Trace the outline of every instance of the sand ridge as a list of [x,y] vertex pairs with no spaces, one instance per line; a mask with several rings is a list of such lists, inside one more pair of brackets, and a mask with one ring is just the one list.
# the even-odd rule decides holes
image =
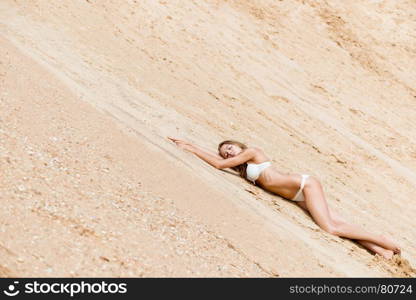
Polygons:
[[[365,4],[329,3],[325,1],[182,1],[68,1],[52,2],[44,1],[16,2],[7,0],[0,3],[0,26],[1,184],[0,196],[5,208],[1,217],[0,249],[3,259],[0,265],[1,276],[170,276],[302,276],[415,277],[416,255],[414,221],[415,214],[416,150],[414,114],[416,93],[412,85],[416,76],[412,58],[416,44],[413,25],[415,6],[410,2],[371,1]],[[300,209],[292,203],[264,191],[227,172],[216,170],[177,148],[166,139],[167,135],[183,138],[214,150],[221,140],[231,138],[262,148],[282,171],[314,174],[323,182],[329,205],[353,222],[364,226],[370,231],[389,234],[403,246],[403,257],[389,262],[373,256],[355,243],[326,234]]]

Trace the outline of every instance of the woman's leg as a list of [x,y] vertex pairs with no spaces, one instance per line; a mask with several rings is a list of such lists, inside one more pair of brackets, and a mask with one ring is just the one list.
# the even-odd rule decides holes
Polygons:
[[[363,246],[371,251],[380,255],[387,259],[390,259],[393,255],[394,254],[392,250],[389,250],[379,246],[376,244],[368,241],[362,240],[356,240],[357,242]],[[346,222],[344,218],[342,217],[332,209],[329,212],[332,219],[335,223],[344,223]],[[296,202],[300,207],[307,211],[308,211],[305,201],[299,201],[301,202]]]
[[391,259],[393,257],[394,253],[392,250],[389,250],[379,246],[371,242],[366,241],[362,240],[357,240],[358,244],[359,243],[363,246],[371,251],[380,255],[387,259]]
[[[394,253],[393,251],[382,247],[372,242],[367,241],[363,240],[356,240],[357,242],[363,246],[371,251],[380,255],[387,259],[393,258],[392,257]],[[334,221],[335,222],[339,224],[343,223],[347,223],[345,219],[342,217],[332,209],[330,209],[330,215]]]
[[315,178],[311,176],[307,180],[306,184],[303,191],[305,199],[305,203],[308,210],[315,221],[321,228],[330,233],[335,235],[352,239],[361,240],[373,243],[385,249],[391,250],[395,253],[400,253],[400,248],[393,242],[383,236],[371,234],[359,227],[345,222],[335,222],[331,216],[326,201],[321,183]]

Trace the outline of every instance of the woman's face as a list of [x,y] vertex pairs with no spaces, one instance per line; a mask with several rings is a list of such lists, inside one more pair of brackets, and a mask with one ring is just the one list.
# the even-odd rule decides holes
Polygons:
[[239,154],[242,150],[239,146],[232,144],[225,144],[221,146],[220,151],[220,155],[225,158],[228,158],[233,157]]

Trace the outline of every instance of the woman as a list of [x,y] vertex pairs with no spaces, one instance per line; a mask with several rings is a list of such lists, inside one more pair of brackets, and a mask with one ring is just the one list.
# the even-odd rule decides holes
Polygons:
[[272,166],[270,161],[261,149],[254,147],[249,147],[239,142],[232,140],[228,140],[221,142],[218,146],[219,155],[205,150],[188,142],[170,137],[167,137],[171,140],[176,143],[177,146],[194,154],[217,169],[231,168],[239,172],[240,176],[249,180],[266,190],[276,194],[284,198],[292,200],[302,208],[309,212],[313,219],[321,228],[329,233],[342,237],[353,239],[371,251],[380,255],[387,259],[391,259],[394,254],[400,254],[401,250],[399,246],[385,236],[373,234],[369,233],[358,226],[346,222],[343,218],[328,207],[320,181],[316,178],[307,174],[285,174],[280,172]]

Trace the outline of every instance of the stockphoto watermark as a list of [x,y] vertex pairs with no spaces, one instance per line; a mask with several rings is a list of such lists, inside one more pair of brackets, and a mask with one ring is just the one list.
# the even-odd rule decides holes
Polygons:
[[20,282],[19,280],[12,280],[3,291],[3,294],[7,296],[12,297],[22,294],[30,295],[31,294],[65,294],[71,297],[78,294],[123,294],[127,293],[127,283],[108,283],[104,281],[96,282],[88,282],[84,281],[76,282],[44,282],[36,280]]

